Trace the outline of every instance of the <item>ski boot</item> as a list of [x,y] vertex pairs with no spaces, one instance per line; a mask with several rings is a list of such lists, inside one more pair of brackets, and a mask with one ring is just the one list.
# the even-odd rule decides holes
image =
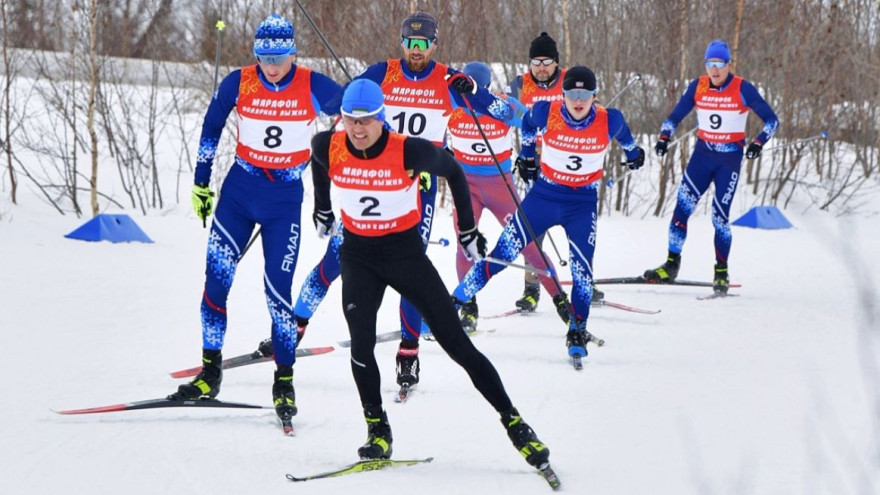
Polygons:
[[594,283],[592,286],[592,293],[591,304],[595,304],[600,305],[604,302],[604,298],[605,294],[603,291],[599,290],[597,286]]
[[405,385],[409,387],[416,385],[419,381],[419,371],[420,369],[418,356],[419,344],[418,340],[405,339],[401,341],[396,360],[397,384],[401,386]]
[[387,459],[391,457],[392,451],[392,436],[390,426],[386,414],[381,406],[365,406],[364,411],[364,415],[368,428],[368,437],[364,445],[358,449],[358,455],[362,460],[375,459]]
[[222,359],[221,350],[215,350],[203,349],[203,366],[202,370],[191,382],[180,385],[177,392],[168,396],[169,399],[180,400],[196,400],[202,398],[214,399],[219,393],[222,380],[222,370],[221,365]]
[[568,324],[570,319],[570,304],[566,294],[563,292],[553,297],[553,303],[559,316],[565,324]]
[[273,401],[277,415],[283,421],[288,421],[297,414],[298,410],[295,401],[295,392],[293,384],[293,369],[292,365],[278,365],[274,375],[274,381],[272,389]]
[[540,284],[526,284],[523,295],[520,299],[514,303],[520,312],[533,312],[536,310],[540,297]]
[[569,330],[566,337],[566,344],[568,351],[570,357],[584,357],[588,355],[586,343],[590,341],[590,336],[586,330],[586,322],[581,321],[577,318],[573,318],[570,322],[569,326]]
[[[272,357],[274,353],[273,345],[271,337],[264,340],[259,343],[257,353],[264,357]],[[296,316],[295,317],[297,328],[297,338],[296,347],[298,348],[306,330],[306,328],[309,323],[309,319]]]
[[509,437],[515,447],[525,459],[527,463],[537,468],[541,467],[548,463],[550,451],[543,442],[538,439],[535,433],[530,426],[523,421],[516,408],[512,408],[501,413],[501,421],[507,431]]
[[476,331],[477,321],[479,314],[477,303],[475,297],[474,297],[460,306],[460,321],[464,331],[469,334]]
[[722,262],[716,262],[714,270],[713,289],[716,294],[727,294],[729,287],[729,278],[727,264]]
[[655,269],[649,269],[644,272],[644,278],[650,281],[661,283],[669,283],[674,281],[679,273],[681,253],[674,253],[670,251],[665,263]]

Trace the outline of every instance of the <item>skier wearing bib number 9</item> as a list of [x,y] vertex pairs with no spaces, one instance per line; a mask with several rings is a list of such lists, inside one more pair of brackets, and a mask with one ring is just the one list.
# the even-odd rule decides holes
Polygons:
[[[367,79],[379,84],[384,94],[386,121],[393,131],[406,136],[423,138],[442,148],[444,142],[450,117],[456,108],[466,108],[465,97],[475,110],[504,122],[515,119],[515,111],[501,98],[475,83],[471,77],[432,59],[438,46],[438,21],[433,15],[420,11],[409,15],[402,21],[400,34],[403,57],[373,64],[354,79]],[[325,256],[309,275],[304,283],[295,307],[298,319],[310,318],[326,294],[330,284],[339,274],[339,250],[342,238],[340,233],[331,239]],[[399,385],[413,386],[418,383],[420,369],[418,355],[422,318],[409,301],[402,300],[400,309],[401,341],[397,358],[397,381]],[[429,241],[433,218],[437,183],[429,173],[420,176],[421,220],[417,229],[426,248]]]
[[204,119],[199,146],[192,199],[196,214],[203,222],[212,214],[214,193],[210,187],[211,169],[220,138],[228,116],[235,109],[237,113],[238,137],[234,161],[223,183],[211,226],[207,249],[206,280],[201,302],[203,350],[203,371],[189,383],[183,384],[171,398],[192,399],[218,396],[222,378],[221,353],[227,326],[227,299],[239,261],[256,225],[260,225],[265,266],[263,276],[266,299],[271,319],[271,331],[276,367],[272,391],[275,408],[280,418],[287,421],[297,412],[293,383],[293,368],[297,338],[291,294],[292,280],[299,252],[301,205],[303,198],[302,174],[310,159],[310,143],[318,113],[338,114],[342,88],[327,76],[296,65],[296,47],[293,26],[289,20],[273,13],[257,26],[254,42],[255,64],[234,71],[223,79],[211,101]]
[[751,109],[764,123],[762,130],[745,150],[746,159],[753,160],[759,156],[763,146],[777,131],[779,122],[772,108],[760,95],[754,85],[730,71],[731,54],[728,46],[723,40],[713,40],[707,47],[705,55],[706,74],[690,82],[685,92],[667,119],[662,123],[659,137],[654,148],[660,158],[666,154],[670,138],[678,125],[696,106],[698,125],[698,139],[685,171],[678,191],[677,202],[669,227],[667,260],[657,268],[647,270],[643,277],[659,283],[673,283],[679,272],[682,250],[687,234],[687,223],[701,197],[714,182],[715,196],[712,205],[712,220],[715,230],[714,243],[716,259],[713,282],[714,292],[726,295],[729,283],[728,262],[732,238],[729,222],[729,212],[738,182],[746,139],[746,121]]

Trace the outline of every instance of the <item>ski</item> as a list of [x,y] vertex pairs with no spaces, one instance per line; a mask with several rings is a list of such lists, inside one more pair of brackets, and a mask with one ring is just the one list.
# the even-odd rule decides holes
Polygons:
[[[264,356],[259,350],[254,352],[233,357],[226,359],[221,362],[221,368],[225,370],[238,367],[270,361],[274,358],[271,356]],[[317,355],[332,352],[335,348],[331,346],[326,347],[321,347],[301,348],[296,350],[296,358]],[[174,378],[183,378],[195,376],[201,371],[202,366],[195,367],[176,371],[169,373]]]
[[[377,333],[376,338],[376,343],[398,340],[401,338],[400,330],[395,330],[389,332]],[[338,343],[340,347],[351,347],[351,340],[346,340],[340,341]]]
[[300,482],[318,479],[328,478],[363,472],[378,470],[396,466],[407,466],[431,462],[433,458],[429,457],[424,459],[396,460],[388,459],[376,459],[362,460],[335,470],[325,472],[301,477],[298,477],[287,473],[286,478],[293,482]]
[[394,402],[399,403],[405,403],[413,390],[414,390],[414,385],[409,384],[405,384],[401,385],[399,390],[394,398]]
[[733,294],[716,292],[711,294],[697,297],[698,300],[707,300],[738,296],[738,294]]
[[[713,282],[707,282],[678,279],[670,282],[664,282],[649,280],[642,276],[634,277],[621,277],[598,279],[593,280],[595,285],[614,285],[625,284],[660,285],[682,286],[705,287],[713,287]],[[739,288],[742,284],[735,284],[731,283],[728,287],[735,288]],[[562,281],[562,285],[571,285],[572,281]]]
[[283,434],[286,436],[295,436],[295,429],[292,423],[292,418],[284,418],[278,417],[282,430]]
[[535,311],[522,311],[518,309],[514,309],[497,314],[481,317],[484,319],[493,319],[505,317],[518,314],[521,315],[526,316],[530,315],[535,314]]
[[[490,333],[494,333],[497,329],[493,328],[487,329],[481,329],[477,328],[472,330],[464,330],[468,337],[473,337],[481,334]],[[436,339],[432,332],[427,334],[422,334],[421,338],[428,341],[436,342]]]
[[582,356],[578,355],[574,356],[570,356],[570,363],[574,369],[574,370],[578,371],[582,371],[583,367]]
[[545,463],[537,468],[539,472],[547,482],[554,491],[559,490],[561,486],[561,482],[556,474],[553,470],[549,463]]
[[210,399],[204,398],[193,400],[170,399],[171,398],[163,398],[146,400],[88,408],[52,411],[62,415],[72,415],[113,412],[134,410],[164,408],[185,407],[224,408],[251,409],[271,409],[272,407],[245,403],[221,401],[217,399]]
[[642,314],[649,314],[647,315],[657,314],[661,312],[661,310],[655,310],[639,308],[605,300],[605,299],[596,301],[592,301],[591,306],[602,307],[608,307],[631,312]]

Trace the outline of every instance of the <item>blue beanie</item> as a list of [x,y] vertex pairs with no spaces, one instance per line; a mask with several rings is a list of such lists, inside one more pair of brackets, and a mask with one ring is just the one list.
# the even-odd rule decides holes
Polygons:
[[730,54],[730,50],[726,42],[722,40],[712,40],[707,47],[705,55],[705,60],[707,61],[711,59],[718,59],[729,63],[731,58]]
[[471,77],[476,82],[479,87],[488,88],[491,83],[491,70],[489,66],[482,62],[478,61],[472,61],[464,66],[462,72]]
[[257,56],[264,56],[293,54],[297,53],[295,41],[295,31],[291,22],[284,17],[278,14],[272,14],[261,22],[256,31],[254,42],[254,54]]
[[357,79],[348,84],[344,92],[342,99],[341,111],[342,115],[355,118],[364,117],[374,117],[381,121],[385,122],[385,112],[384,97],[380,86],[372,80],[364,79]]

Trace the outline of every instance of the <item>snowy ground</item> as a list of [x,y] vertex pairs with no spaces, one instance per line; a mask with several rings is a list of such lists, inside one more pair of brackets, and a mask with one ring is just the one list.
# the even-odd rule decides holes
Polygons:
[[[272,411],[153,410],[70,417],[57,415],[51,410],[86,407],[165,396],[179,385],[167,372],[199,363],[201,341],[198,317],[206,233],[184,206],[136,220],[156,244],[89,243],[62,238],[85,220],[54,214],[41,205],[4,208],[0,231],[0,378],[3,401],[0,435],[0,493],[130,494],[237,493],[383,493],[388,494],[545,493],[550,491],[511,447],[493,409],[480,398],[463,373],[432,342],[421,345],[422,384],[408,404],[392,403],[395,343],[378,344],[396,458],[435,457],[433,464],[292,485],[283,474],[311,474],[353,461],[366,433],[345,349],[300,360],[296,367],[297,437],[282,437]],[[516,406],[552,451],[551,460],[569,494],[681,494],[880,493],[880,380],[878,220],[787,214],[795,229],[770,231],[736,228],[730,274],[743,285],[734,299],[697,301],[706,289],[604,286],[608,300],[663,311],[651,317],[607,308],[594,309],[588,328],[609,342],[603,349],[591,348],[584,372],[574,372],[566,362],[563,327],[544,294],[538,314],[480,321],[481,328],[498,331],[475,337],[475,343],[495,363]],[[667,219],[601,219],[595,267],[598,277],[634,275],[661,262],[665,253]],[[269,331],[262,289],[260,249],[253,249],[242,262],[230,300],[226,357],[250,351]],[[273,366],[266,364],[226,372],[221,398],[269,405]],[[692,221],[680,278],[709,280],[712,270],[711,225],[703,214]],[[314,318],[302,346],[331,345],[347,337],[336,285]],[[480,296],[480,314],[489,315],[511,309],[522,288],[521,273],[511,268],[492,281]],[[295,289],[325,249],[310,228],[306,230]],[[429,248],[451,289],[455,279],[452,248]],[[388,292],[379,330],[396,329],[398,296]],[[440,215],[433,236],[454,239],[449,215]],[[489,219],[483,225],[492,245],[499,230]],[[560,248],[565,236],[554,230]]]

